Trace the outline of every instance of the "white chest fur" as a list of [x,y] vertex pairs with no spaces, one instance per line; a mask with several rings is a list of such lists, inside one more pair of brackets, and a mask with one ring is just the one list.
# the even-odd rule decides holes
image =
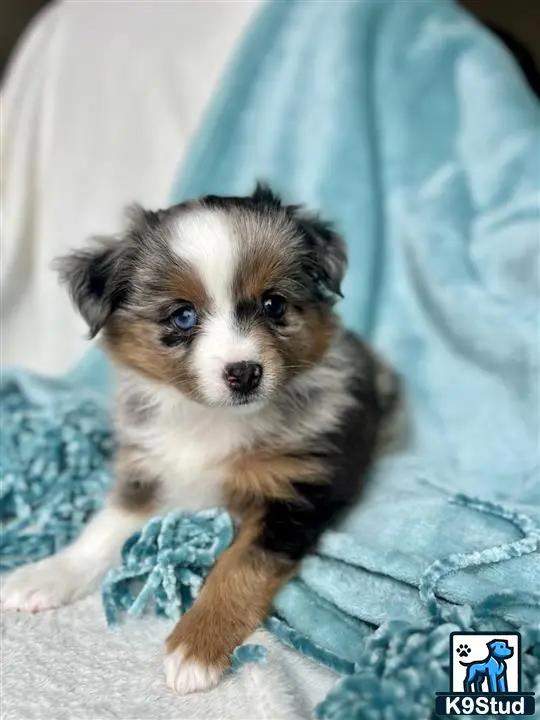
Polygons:
[[156,424],[147,438],[146,448],[161,476],[166,497],[167,505],[191,510],[220,505],[222,501],[221,490],[228,471],[228,461],[232,454],[242,446],[241,434],[235,432],[227,423],[213,422],[201,418],[185,417],[175,421]]
[[261,420],[254,414],[231,408],[206,408],[169,391],[154,387],[150,396],[148,386],[144,389],[149,401],[148,419],[142,423],[131,423],[128,417],[120,418],[120,433],[128,444],[136,446],[146,466],[151,468],[160,478],[166,508],[196,510],[221,505],[223,481],[229,476],[230,459],[241,450],[250,447],[261,429]]

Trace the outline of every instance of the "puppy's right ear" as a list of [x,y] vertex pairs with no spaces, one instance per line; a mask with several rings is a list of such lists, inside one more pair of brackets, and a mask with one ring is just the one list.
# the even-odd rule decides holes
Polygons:
[[121,303],[127,292],[127,279],[125,271],[125,246],[122,240],[110,238],[98,238],[91,247],[73,252],[56,260],[52,266],[59,272],[60,281],[68,287],[71,298],[89,327],[90,338],[94,338],[102,328],[111,314]]

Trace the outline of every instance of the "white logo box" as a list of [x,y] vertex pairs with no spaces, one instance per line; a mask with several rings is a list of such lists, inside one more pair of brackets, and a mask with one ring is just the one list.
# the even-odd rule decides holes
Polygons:
[[[504,640],[509,647],[513,649],[513,653],[511,657],[504,660],[507,670],[507,692],[520,692],[520,637],[518,633],[453,633],[451,639],[451,692],[464,692],[464,682],[468,668],[460,663],[484,662],[489,656],[488,643],[494,640]],[[483,681],[482,692],[489,692],[487,681]],[[465,655],[467,648],[469,652]]]

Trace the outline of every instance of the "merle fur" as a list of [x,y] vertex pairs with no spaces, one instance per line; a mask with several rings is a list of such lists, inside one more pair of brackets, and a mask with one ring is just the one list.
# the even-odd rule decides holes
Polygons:
[[298,561],[313,551],[323,533],[338,522],[345,513],[357,500],[363,488],[367,473],[375,456],[382,424],[395,410],[399,400],[399,388],[396,382],[389,393],[382,393],[377,386],[377,368],[375,359],[366,350],[364,345],[351,333],[346,333],[345,342],[357,356],[362,356],[363,364],[349,380],[347,388],[355,402],[334,427],[313,437],[311,447],[305,449],[310,457],[316,457],[322,461],[324,476],[321,481],[292,483],[297,496],[292,500],[268,500],[264,510],[262,528],[257,543],[266,550],[293,561]]

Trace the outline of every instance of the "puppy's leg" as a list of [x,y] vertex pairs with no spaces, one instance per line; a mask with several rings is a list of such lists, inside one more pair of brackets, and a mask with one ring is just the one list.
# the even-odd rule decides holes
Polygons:
[[318,458],[257,455],[242,458],[236,469],[227,492],[228,506],[246,519],[235,541],[217,562],[209,575],[193,608],[180,620],[167,640],[165,671],[168,685],[182,694],[205,689],[217,683],[224,669],[228,668],[231,652],[255,630],[270,610],[272,600],[282,585],[294,575],[302,558],[314,549],[322,533],[347,505],[348,499],[336,491],[332,483],[320,480],[329,476]]
[[296,564],[284,557],[268,551],[257,542],[259,528],[255,524],[243,526],[236,540],[217,562],[207,580],[195,605],[179,622],[167,640],[167,655],[165,662],[166,684],[181,694],[207,689],[216,684],[224,670],[228,667],[231,653],[240,644],[256,629],[269,610],[273,597],[281,586],[294,572]]
[[53,556],[20,568],[2,579],[0,590],[0,601],[3,609],[13,609],[30,612],[36,612],[66,604],[91,592],[98,587],[107,572],[119,559],[122,545],[129,535],[140,527],[144,520],[142,515],[133,513],[114,505],[110,505],[96,514],[75,542],[57,554]]
[[21,568],[2,579],[0,590],[0,605],[5,609],[13,609],[32,612],[53,608],[68,603],[86,595],[98,588],[107,572],[119,562],[121,549],[125,540],[142,525],[158,508],[160,480],[134,447],[121,447],[118,453],[115,470],[115,485],[107,506],[95,515],[76,541],[56,555]]

